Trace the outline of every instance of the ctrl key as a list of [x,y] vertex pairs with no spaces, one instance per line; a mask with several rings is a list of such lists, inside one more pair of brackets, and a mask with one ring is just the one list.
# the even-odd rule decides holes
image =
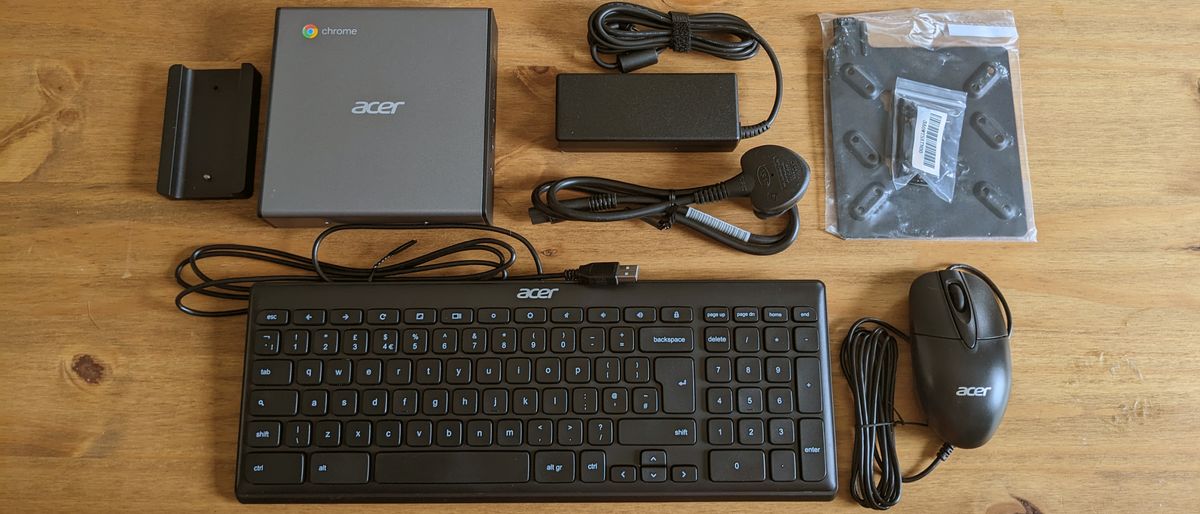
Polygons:
[[243,461],[243,476],[248,483],[255,484],[299,484],[303,481],[304,461],[304,453],[251,453],[246,455]]

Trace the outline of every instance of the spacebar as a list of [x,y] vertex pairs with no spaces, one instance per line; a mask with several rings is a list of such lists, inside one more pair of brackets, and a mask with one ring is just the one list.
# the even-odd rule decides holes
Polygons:
[[381,483],[410,483],[417,484],[464,483],[517,483],[529,481],[530,470],[529,455],[524,452],[387,452],[378,454],[376,459],[375,480]]

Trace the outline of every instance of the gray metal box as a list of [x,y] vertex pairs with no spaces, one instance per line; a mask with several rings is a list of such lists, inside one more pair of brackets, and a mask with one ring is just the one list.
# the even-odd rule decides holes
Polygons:
[[492,215],[497,31],[492,9],[384,8],[279,8],[277,12],[259,215],[274,226],[308,226],[333,222],[451,222],[490,223]]

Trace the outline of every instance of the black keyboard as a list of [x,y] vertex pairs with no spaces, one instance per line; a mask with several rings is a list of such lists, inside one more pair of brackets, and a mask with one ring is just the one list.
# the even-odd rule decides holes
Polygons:
[[248,328],[236,493],[242,502],[766,500],[831,499],[837,490],[824,286],[817,281],[642,282],[611,287],[539,282],[439,282],[379,284],[264,284],[253,287]]

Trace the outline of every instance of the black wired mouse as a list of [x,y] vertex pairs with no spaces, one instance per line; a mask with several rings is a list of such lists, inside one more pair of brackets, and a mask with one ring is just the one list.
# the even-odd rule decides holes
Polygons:
[[968,265],[956,264],[944,270],[923,274],[912,283],[909,297],[914,377],[919,398],[928,416],[928,424],[945,442],[961,448],[976,448],[986,443],[997,430],[1007,406],[1011,379],[1010,339],[1012,327],[1011,313],[1002,294],[987,276]]

